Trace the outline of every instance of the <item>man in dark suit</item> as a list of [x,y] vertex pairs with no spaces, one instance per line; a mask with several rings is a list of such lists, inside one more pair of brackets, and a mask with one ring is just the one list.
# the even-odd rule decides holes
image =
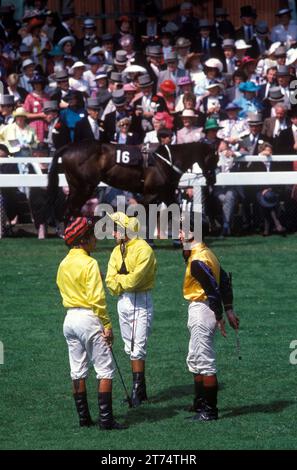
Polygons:
[[[115,110],[106,114],[104,120],[104,129],[107,141],[116,141],[116,135],[120,130],[117,124],[119,120],[129,116],[130,111],[127,107],[127,101],[125,93],[123,89],[119,89],[112,92],[112,102],[115,107]],[[132,131],[133,129],[133,122],[131,122]]]
[[139,23],[137,34],[138,34],[143,45],[150,44],[148,43],[153,43],[160,37],[164,23],[160,18],[160,13],[158,9],[153,2],[149,2],[151,3],[145,6],[144,12],[145,20]]
[[264,57],[265,53],[270,47],[272,43],[269,38],[269,29],[267,23],[264,21],[259,21],[255,27],[255,33],[253,39],[249,42],[252,47],[249,51],[249,56],[257,60],[259,57]]
[[101,109],[101,103],[99,98],[88,98],[86,105],[88,115],[76,123],[74,130],[74,142],[80,142],[85,140],[92,141],[98,141],[105,142],[106,140],[104,132],[100,127],[98,121]]
[[[297,151],[297,108],[296,106],[291,109],[289,113],[291,124],[287,129],[281,131],[277,140],[275,144],[275,153],[279,155],[296,155]],[[281,165],[281,170],[285,171],[289,171],[293,169],[292,162],[285,162],[278,165]]]
[[199,29],[199,35],[197,39],[193,45],[193,50],[203,53],[203,59],[206,60],[211,57],[220,58],[220,51],[219,47],[221,41],[215,36],[213,25],[206,19],[201,19]]
[[45,101],[43,108],[43,111],[45,115],[45,119],[48,124],[48,133],[45,142],[48,146],[50,155],[54,154],[56,150],[58,150],[65,145],[71,142],[70,133],[69,128],[61,120],[59,116],[59,105],[57,101],[50,100],[52,101]]
[[274,107],[275,112],[275,116],[271,117],[265,119],[262,131],[269,141],[273,141],[273,143],[276,143],[278,137],[282,131],[290,127],[290,121],[287,115],[287,106],[282,103],[277,103]]
[[264,141],[266,137],[262,134],[263,122],[262,115],[259,113],[248,113],[248,123],[250,132],[240,141],[240,148],[243,154],[254,155],[258,155],[259,152],[258,145]]
[[277,86],[276,76],[277,72],[277,68],[276,66],[272,66],[267,69],[265,77],[266,81],[267,82],[261,85],[260,84],[260,88],[258,92],[258,98],[261,102],[268,97],[270,88],[273,87]]
[[64,37],[67,36],[73,36],[77,41],[77,39],[74,33],[74,30],[72,29],[74,24],[75,14],[74,10],[70,9],[62,11],[62,21],[57,27],[54,33],[53,43],[56,44]]
[[255,22],[257,15],[255,9],[251,7],[253,6],[247,5],[240,7],[241,14],[240,17],[242,22],[242,26],[235,32],[236,40],[241,39],[245,40],[246,43],[249,43],[253,38],[255,30]]
[[51,100],[56,101],[60,104],[64,97],[68,94],[69,90],[69,78],[67,70],[60,70],[62,71],[57,71],[52,77],[55,81],[57,85],[57,87],[53,89],[50,93],[50,96]]

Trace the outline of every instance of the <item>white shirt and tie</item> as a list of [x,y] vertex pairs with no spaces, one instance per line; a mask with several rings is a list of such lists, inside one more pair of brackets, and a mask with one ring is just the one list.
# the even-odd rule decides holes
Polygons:
[[100,136],[100,131],[98,123],[94,119],[89,116],[88,115],[88,120],[92,130],[94,137],[95,140],[99,140]]
[[274,138],[278,136],[282,130],[287,129],[287,125],[286,120],[279,121],[281,120],[277,119],[276,119],[274,128],[273,135]]

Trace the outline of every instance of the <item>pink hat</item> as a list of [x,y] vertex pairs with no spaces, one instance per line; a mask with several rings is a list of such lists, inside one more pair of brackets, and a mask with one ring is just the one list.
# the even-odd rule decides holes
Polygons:
[[185,76],[181,77],[178,81],[178,86],[180,86],[192,84],[194,83],[189,76]]
[[132,91],[131,92],[137,91],[137,87],[132,83],[125,83],[123,87],[124,91],[128,92]]

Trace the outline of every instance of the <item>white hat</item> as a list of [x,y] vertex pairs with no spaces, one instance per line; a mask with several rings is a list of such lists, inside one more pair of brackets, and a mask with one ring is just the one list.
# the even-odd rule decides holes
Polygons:
[[95,76],[95,80],[97,80],[101,79],[106,78],[108,77],[107,73],[101,72],[100,72]]
[[93,47],[90,51],[90,55],[89,53],[90,56],[95,55],[99,53],[103,53],[104,55],[104,49],[102,47],[98,46],[95,46],[97,47]]
[[30,59],[25,59],[22,63],[22,69],[23,69],[28,66],[31,65],[35,65],[34,62]]
[[248,44],[242,39],[235,41],[235,48],[239,50],[243,50],[251,48],[252,46]]
[[286,66],[289,66],[293,64],[297,59],[297,49],[293,48],[294,49],[289,49],[287,52]]
[[69,72],[70,73],[72,74],[75,68],[83,67],[86,68],[86,66],[82,61],[78,61],[74,63],[70,69]]
[[193,110],[189,109],[184,109],[181,116],[184,117],[189,117],[193,118],[197,117],[197,116]]
[[217,83],[212,83],[207,86],[206,89],[207,90],[209,90],[215,87],[220,87],[222,89],[224,88],[224,84],[219,82],[215,82]]
[[61,48],[68,42],[70,42],[74,46],[76,41],[74,37],[69,35],[70,36],[66,36],[61,39],[60,40],[57,45],[61,47]]
[[275,53],[276,49],[277,49],[281,46],[281,42],[279,41],[272,43],[270,47],[267,52],[267,55],[271,55]]
[[205,66],[211,68],[217,68],[221,73],[223,70],[223,65],[221,61],[217,59],[213,58],[209,58],[205,63]]

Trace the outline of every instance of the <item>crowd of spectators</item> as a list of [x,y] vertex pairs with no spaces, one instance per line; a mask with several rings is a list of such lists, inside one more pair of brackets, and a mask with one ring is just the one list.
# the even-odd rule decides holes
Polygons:
[[[0,96],[0,153],[2,157],[53,155],[56,150],[68,143],[94,140],[122,144],[163,143],[176,144],[200,141],[213,146],[219,153],[218,172],[296,170],[297,166],[292,163],[238,163],[238,155],[295,155],[297,148],[297,114],[292,83],[297,77],[297,24],[291,17],[291,11],[288,7],[275,12],[275,24],[271,29],[250,5],[242,6],[238,13],[239,29],[229,21],[226,9],[216,7],[214,20],[194,17],[191,2],[182,2],[178,16],[167,22],[153,2],[146,2],[141,21],[123,16],[116,21],[118,32],[98,35],[95,20],[89,17],[82,21],[81,36],[77,37],[73,29],[75,13],[71,8],[58,14],[47,9],[46,2],[36,1],[25,12],[22,23],[17,25],[10,7],[0,7],[0,70],[3,92]],[[273,231],[283,234],[288,230],[296,230],[296,187],[283,186],[271,188],[267,187],[216,187],[208,197],[211,202],[205,215],[209,229],[227,236],[236,232],[235,221],[240,207],[243,226],[248,230],[262,229],[265,236]],[[39,238],[45,238],[49,215],[44,212],[45,190],[10,189],[2,190],[3,203],[10,227],[20,216],[19,201],[28,200]],[[57,207],[50,216],[59,224],[63,217],[63,206],[68,193],[63,190]],[[47,172],[47,165],[20,165],[15,165],[15,172]],[[11,173],[12,165],[1,164],[0,171]],[[185,198],[191,200],[191,191],[186,191]]]

